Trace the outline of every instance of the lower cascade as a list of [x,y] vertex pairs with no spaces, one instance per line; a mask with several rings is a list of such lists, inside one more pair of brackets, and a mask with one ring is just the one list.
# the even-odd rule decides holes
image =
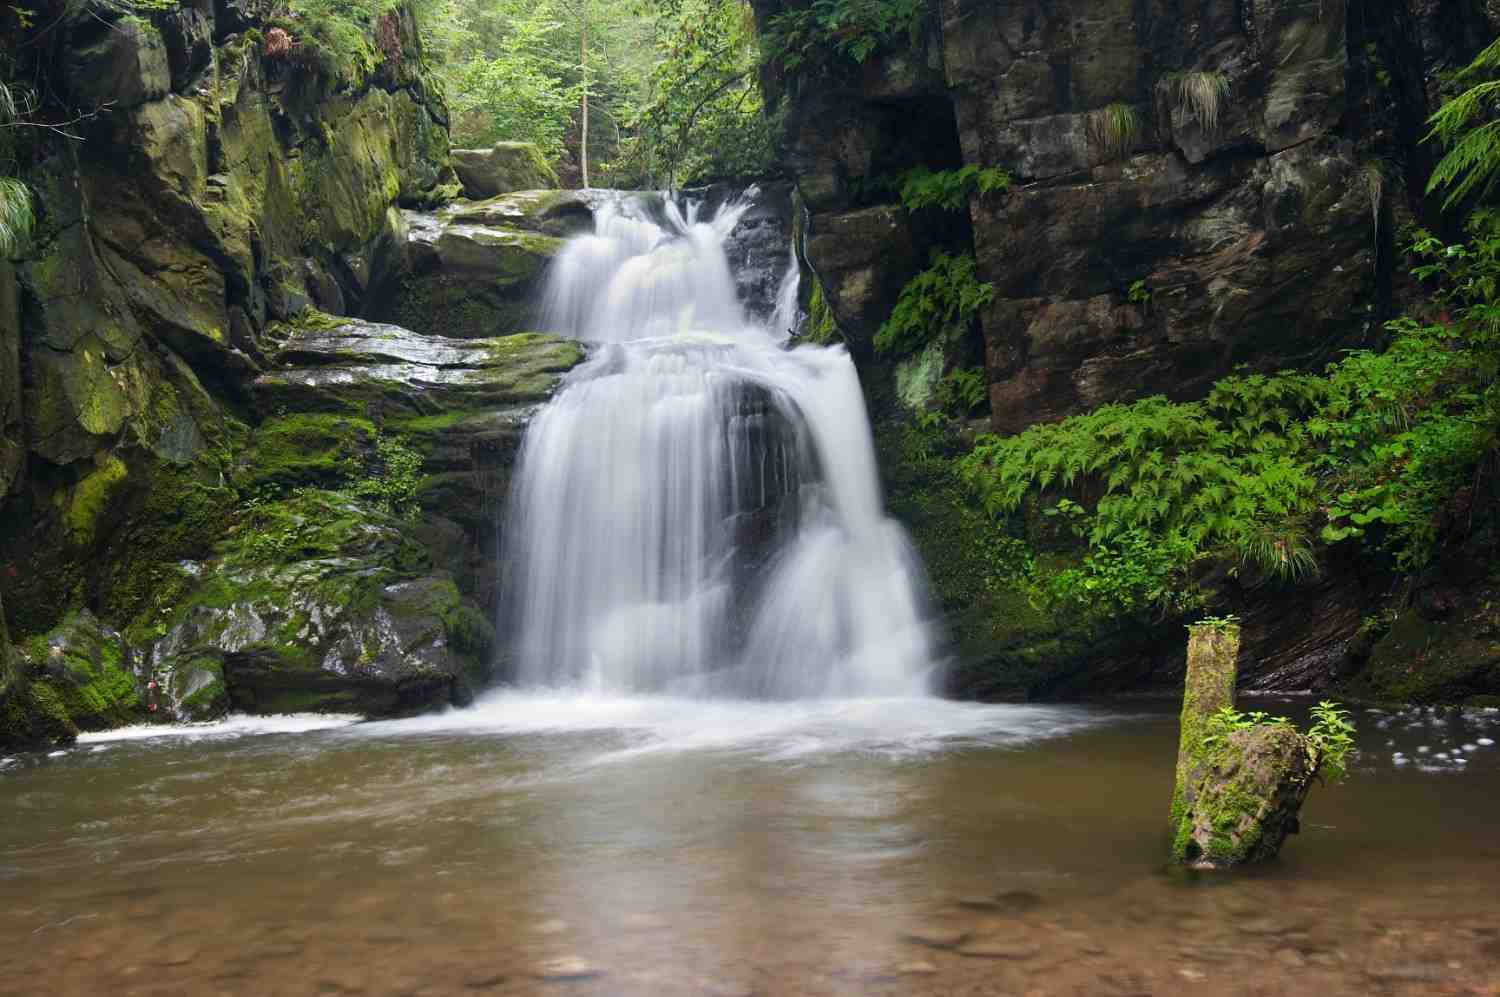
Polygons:
[[788,346],[794,318],[796,267],[789,268],[773,314],[758,320],[738,300],[724,244],[750,202],[732,202],[707,217],[700,204],[634,195],[600,205],[593,233],[572,238],[554,264],[545,303],[547,327],[592,344],[590,355],[532,422],[523,444],[508,509],[506,603],[519,684],[596,690],[769,698],[914,695],[925,692],[932,659],[917,562],[900,525],[884,516],[867,413],[854,367],[844,347]]

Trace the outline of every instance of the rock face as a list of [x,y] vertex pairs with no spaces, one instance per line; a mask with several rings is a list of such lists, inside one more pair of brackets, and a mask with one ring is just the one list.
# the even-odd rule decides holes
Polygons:
[[[1427,209],[1421,198],[1434,153],[1420,142],[1444,71],[1466,62],[1500,27],[1493,15],[1456,0],[1374,3],[1200,0],[1181,6],[1093,0],[1003,4],[974,0],[933,0],[915,43],[903,31],[864,61],[808,58],[795,79],[772,67],[763,75],[770,93],[786,95],[786,161],[803,208],[801,250],[815,318],[850,345],[877,420],[887,422],[881,457],[892,509],[910,525],[953,640],[950,691],[993,698],[1046,698],[1174,685],[1184,663],[1176,637],[1147,620],[1122,619],[1089,631],[1039,614],[1019,591],[991,584],[1001,545],[1023,540],[1044,557],[1061,553],[1040,534],[998,539],[988,518],[964,510],[973,497],[900,444],[902,430],[945,371],[981,365],[988,395],[967,431],[1007,432],[1150,393],[1191,400],[1238,367],[1317,369],[1346,346],[1378,344],[1382,322],[1398,308],[1394,232]],[[1257,688],[1302,689],[1327,684],[1355,669],[1372,642],[1360,621],[1377,607],[1386,583],[1334,565],[1323,580],[1289,591],[1216,576],[1207,584],[1244,617],[1248,665],[1241,681]],[[975,255],[977,278],[995,289],[967,337],[895,363],[872,347],[901,287],[926,264],[933,249]],[[1002,167],[1013,179],[1009,191],[969,197],[966,212],[906,211],[892,183],[913,167],[941,168]],[[802,0],[756,0],[761,25]],[[1448,685],[1474,691],[1485,665],[1465,651],[1469,678]]]
[[[1242,362],[1267,370],[1317,363],[1371,334],[1391,256],[1383,241],[1404,164],[1395,122],[1427,113],[1396,87],[1371,93],[1366,62],[1411,55],[1419,74],[1438,62],[1414,52],[1415,38],[1397,36],[1408,15],[1394,3],[1367,8],[1273,0],[1242,16],[1233,0],[1202,0],[1182,9],[1099,0],[1010,5],[971,0],[941,0],[929,13],[937,29],[912,48],[902,38],[860,67],[835,66],[799,83],[789,104],[788,160],[809,213],[804,251],[840,329],[859,356],[902,285],[939,242],[972,243],[979,277],[997,292],[980,319],[994,428],[1007,432],[1114,400],[1157,392],[1192,398]],[[1004,167],[1015,179],[1010,193],[972,198],[966,225],[912,216],[874,189],[912,165],[939,169],[963,164]],[[1123,141],[1100,126],[1107,107],[1127,121]],[[1126,291],[1141,280],[1150,300],[1130,302]],[[776,0],[756,5],[763,20],[783,8]]]
[[466,197],[479,200],[513,192],[557,188],[559,183],[556,173],[536,145],[524,142],[500,142],[488,149],[452,149],[452,162]]
[[[185,2],[138,19],[91,11],[50,25],[47,44],[27,48],[30,72],[80,116],[81,143],[41,134],[22,165],[39,216],[36,237],[16,262],[0,264],[0,603],[0,744],[39,744],[130,720],[210,717],[226,710],[341,709],[379,716],[464,700],[492,667],[494,558],[505,480],[526,419],[582,354],[575,346],[536,334],[462,341],[334,317],[372,311],[400,288],[415,241],[402,211],[439,202],[457,188],[449,163],[445,107],[428,80],[410,11],[387,15],[400,49],[360,79],[332,80],[311,60],[284,59],[262,46],[265,9],[228,0]],[[556,243],[555,236],[519,226],[521,263],[485,235],[451,232],[440,259],[459,272],[504,269],[526,287]]]
[[[473,204],[459,203],[435,214],[408,213],[408,252],[405,270],[392,283],[390,295],[373,311],[374,317],[398,323],[424,333],[452,337],[487,337],[516,332],[532,326],[537,296],[546,266],[562,246],[562,239],[542,231],[543,227],[559,230],[574,221],[573,206],[586,208],[570,195],[529,192]],[[526,215],[512,223],[505,220],[512,210]],[[592,215],[584,214],[585,228]]]

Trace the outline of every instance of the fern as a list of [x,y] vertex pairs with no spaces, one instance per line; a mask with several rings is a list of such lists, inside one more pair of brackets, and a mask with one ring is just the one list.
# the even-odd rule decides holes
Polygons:
[[962,211],[966,206],[970,195],[976,192],[983,194],[1002,192],[1010,186],[1011,176],[999,167],[981,167],[970,164],[954,170],[931,171],[922,165],[902,174],[899,192],[903,206],[909,211],[916,211],[929,207],[937,207],[947,211]]
[[[1432,173],[1427,188],[1429,194],[1447,188],[1444,206],[1451,208],[1475,192],[1488,195],[1500,179],[1500,120],[1492,120],[1474,127],[1475,121],[1493,113],[1494,103],[1500,96],[1500,79],[1474,83],[1465,91],[1442,105],[1429,119],[1430,131],[1426,140],[1437,139],[1449,148]],[[1459,76],[1460,81],[1500,72],[1500,38],[1477,55]]]
[[993,284],[979,282],[975,275],[975,258],[969,254],[950,254],[934,250],[929,268],[916,275],[902,290],[890,317],[878,330],[874,340],[875,349],[883,354],[904,355],[918,351],[933,341],[955,342],[966,332],[979,309],[993,299]]

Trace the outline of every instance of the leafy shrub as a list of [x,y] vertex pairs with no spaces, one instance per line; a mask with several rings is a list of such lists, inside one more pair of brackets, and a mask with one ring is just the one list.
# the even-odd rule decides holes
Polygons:
[[[1313,722],[1306,732],[1299,732],[1309,754],[1309,762],[1316,774],[1326,782],[1340,782],[1347,777],[1347,762],[1354,749],[1353,735],[1355,728],[1347,711],[1334,702],[1323,700],[1310,710]],[[1293,726],[1288,718],[1263,711],[1240,712],[1231,706],[1224,706],[1210,716],[1204,744],[1208,746],[1222,745],[1232,733],[1264,725]]]
[[1487,45],[1455,79],[1468,88],[1441,106],[1428,120],[1431,127],[1427,140],[1437,139],[1449,149],[1429,177],[1428,194],[1446,188],[1445,206],[1453,207],[1473,193],[1490,194],[1500,178],[1500,119],[1493,116],[1493,103],[1500,94],[1500,79],[1493,79],[1500,72],[1500,38]]
[[928,268],[913,278],[902,290],[890,317],[877,332],[873,343],[879,352],[898,356],[916,352],[933,341],[956,342],[968,329],[979,309],[993,299],[993,284],[979,282],[975,275],[975,258],[970,254],[951,254],[934,250]]
[[382,436],[376,440],[376,456],[378,465],[374,473],[357,480],[350,489],[351,493],[362,498],[373,499],[380,507],[396,515],[409,516],[415,513],[414,501],[417,490],[421,483],[423,459],[421,455],[393,438]]
[[762,40],[763,59],[779,63],[788,73],[795,74],[803,69],[838,57],[861,63],[885,43],[903,34],[915,45],[919,40],[926,13],[926,4],[921,0],[814,0],[809,6],[785,10],[769,18]]

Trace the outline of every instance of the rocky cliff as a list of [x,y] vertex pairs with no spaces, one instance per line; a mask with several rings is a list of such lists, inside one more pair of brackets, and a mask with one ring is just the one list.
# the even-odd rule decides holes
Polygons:
[[[886,424],[884,459],[894,509],[912,526],[955,639],[955,690],[977,696],[1052,696],[1171,685],[1181,673],[1180,628],[1144,622],[1087,630],[1048,618],[988,575],[995,528],[958,486],[902,443],[901,426],[938,370],[980,363],[986,388],[984,428],[1004,433],[1145,394],[1192,400],[1233,370],[1317,369],[1351,345],[1377,346],[1403,291],[1393,234],[1412,218],[1441,222],[1422,196],[1433,153],[1420,142],[1445,72],[1464,64],[1500,27],[1495,11],[1471,0],[1256,0],[1129,0],[935,0],[916,31],[890,36],[867,60],[804,57],[794,74],[773,64],[764,83],[787,103],[786,160],[804,204],[802,253],[832,325],[861,362],[869,392]],[[1246,683],[1266,688],[1322,687],[1354,668],[1379,630],[1369,623],[1391,581],[1334,561],[1318,583],[1292,592],[1245,591],[1233,577],[1208,581],[1245,620]],[[967,339],[898,366],[877,355],[872,342],[903,286],[935,249],[973,253],[977,278],[994,286]],[[1012,179],[1008,191],[971,196],[964,216],[903,209],[891,181],[912,168],[951,169],[965,165],[1004,168]],[[1438,697],[1500,688],[1492,654],[1456,668],[1470,679]],[[756,0],[761,28],[804,6],[794,0]],[[1045,529],[1019,539],[1049,557]]]
[[39,218],[29,249],[0,268],[0,596],[8,631],[0,629],[0,744],[37,743],[138,719],[212,716],[227,710],[343,709],[380,716],[463,700],[492,667],[495,530],[509,466],[527,415],[581,357],[578,347],[497,323],[457,330],[430,319],[420,332],[341,317],[394,310],[427,242],[468,250],[463,271],[481,282],[509,273],[517,295],[539,268],[523,225],[464,225],[413,212],[458,190],[450,166],[445,106],[429,81],[412,15],[396,10],[375,27],[377,63],[357,80],[335,69],[305,25],[234,0],[186,0],[178,6],[126,16],[92,10],[9,40],[28,74],[46,83],[35,120],[68,125],[41,129],[17,154]]

